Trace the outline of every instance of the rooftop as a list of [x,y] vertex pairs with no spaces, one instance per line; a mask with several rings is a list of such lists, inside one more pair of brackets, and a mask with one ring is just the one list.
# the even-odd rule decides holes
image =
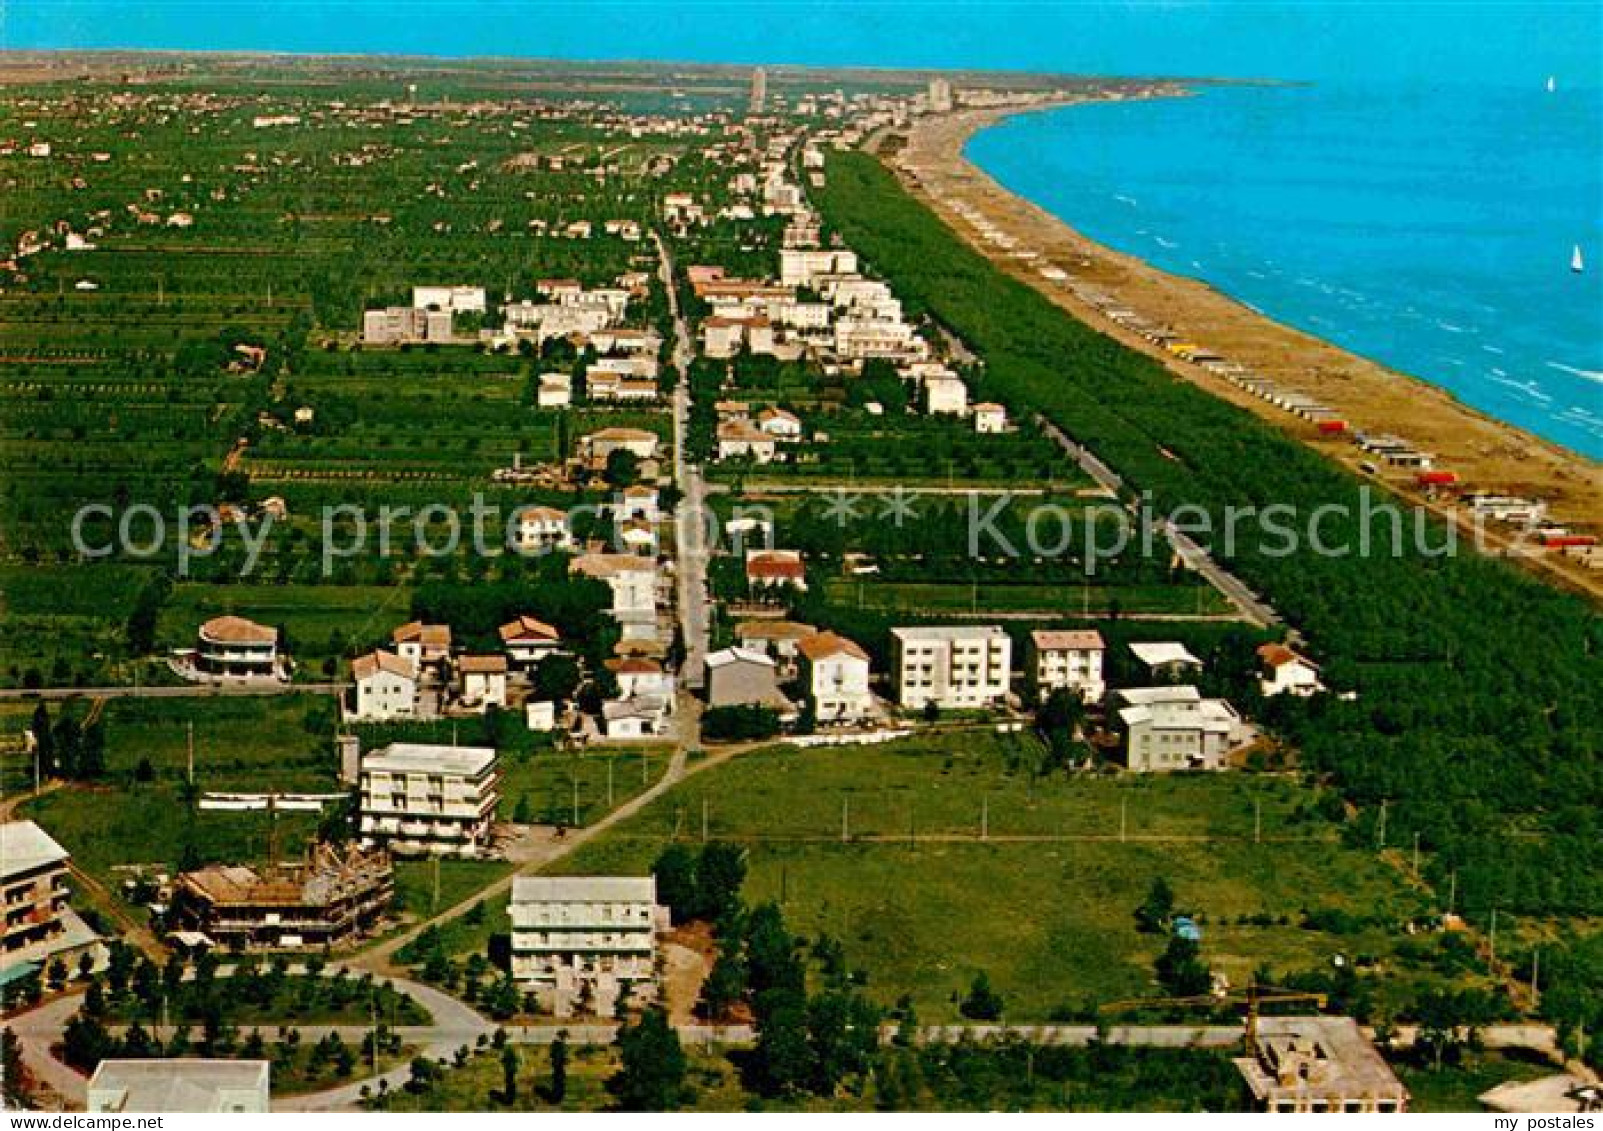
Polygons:
[[383,650],[377,650],[372,653],[355,658],[351,663],[353,677],[359,681],[369,679],[381,671],[409,679],[415,679],[418,673],[414,662]]
[[1031,632],[1031,638],[1037,648],[1044,651],[1074,650],[1079,651],[1104,651],[1105,644],[1099,632],[1095,630],[1062,630],[1042,629]]
[[22,874],[50,864],[65,862],[71,855],[30,819],[0,824],[0,873],[7,877]]
[[749,663],[771,668],[775,666],[773,659],[764,653],[741,647],[730,647],[708,654],[705,663],[710,668],[717,668],[738,662]]
[[226,1111],[233,1106],[227,1093],[248,1093],[265,1096],[269,1090],[270,1063],[265,1060],[221,1060],[181,1058],[177,1059],[127,1060],[108,1059],[100,1062],[89,1084],[90,1095],[105,1105],[98,1110],[124,1112],[170,1112],[203,1113]]
[[655,902],[656,893],[654,876],[519,876],[514,878],[511,899],[512,904],[556,902]]
[[499,627],[499,634],[503,642],[510,643],[514,641],[535,640],[546,640],[555,641],[560,638],[560,634],[556,628],[531,616],[521,615],[514,620]]
[[225,615],[209,620],[200,626],[199,633],[202,638],[221,644],[275,644],[278,638],[278,630],[237,616]]
[[416,641],[428,646],[449,647],[451,643],[451,629],[449,625],[435,624],[427,624],[417,621],[412,621],[397,627],[392,634],[392,640],[397,644]]
[[366,754],[362,757],[362,770],[369,771],[412,773],[445,773],[474,776],[492,767],[496,759],[496,750],[486,747],[463,747],[429,744],[405,743],[394,743]]
[[1131,652],[1142,662],[1150,667],[1174,664],[1182,664],[1200,667],[1203,663],[1182,644],[1177,642],[1136,642],[1129,645]]
[[893,636],[903,641],[933,641],[986,639],[1006,636],[1004,629],[997,625],[954,625],[940,626],[916,626],[896,627],[891,630]]
[[825,631],[801,638],[797,645],[798,651],[810,661],[815,661],[839,654],[845,654],[867,663],[870,657],[861,646],[850,640],[834,633]]

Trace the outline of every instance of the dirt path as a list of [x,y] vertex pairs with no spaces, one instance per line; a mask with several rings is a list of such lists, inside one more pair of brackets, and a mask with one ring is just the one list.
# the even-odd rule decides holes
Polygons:
[[596,823],[571,832],[560,840],[553,840],[531,852],[515,871],[442,912],[372,946],[352,957],[345,965],[389,977],[399,977],[401,968],[393,962],[394,955],[430,927],[453,920],[465,914],[482,901],[509,892],[517,875],[536,873],[636,815],[686,779],[757,748],[773,745],[772,741],[739,744],[721,749],[694,763],[689,763],[687,750],[682,747],[676,750],[663,777],[649,789],[615,809]]

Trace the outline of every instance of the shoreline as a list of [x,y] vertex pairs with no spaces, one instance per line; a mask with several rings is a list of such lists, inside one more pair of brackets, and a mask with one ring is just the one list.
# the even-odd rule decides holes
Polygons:
[[[1457,472],[1463,489],[1520,495],[1548,502],[1551,522],[1589,533],[1603,533],[1603,463],[1465,404],[1445,389],[1278,321],[1202,280],[1171,274],[1135,256],[1097,243],[1040,206],[1006,188],[964,154],[968,139],[1009,117],[1071,108],[1089,100],[1072,98],[1023,106],[984,107],[919,120],[877,143],[874,150],[909,190],[973,250],[1096,330],[1163,363],[1171,372],[1250,412],[1359,475],[1366,455],[1346,439],[1322,437],[1315,425],[1269,403],[1209,369],[1180,358],[1110,318],[1066,284],[1092,289],[1145,319],[1224,356],[1283,388],[1314,396],[1358,431],[1394,433],[1436,456],[1436,467]],[[1487,543],[1555,580],[1603,601],[1603,571],[1555,550],[1517,549],[1514,529],[1493,527]],[[1373,479],[1411,503],[1426,506],[1447,516],[1446,500],[1417,490],[1414,471],[1383,467]],[[981,237],[976,218],[1014,242],[1007,248]],[[1055,267],[1067,278],[1052,281],[1040,272]]]

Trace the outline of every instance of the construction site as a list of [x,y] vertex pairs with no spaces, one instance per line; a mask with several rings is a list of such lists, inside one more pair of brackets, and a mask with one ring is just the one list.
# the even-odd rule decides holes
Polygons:
[[174,883],[171,917],[174,938],[187,946],[210,946],[235,950],[322,947],[341,943],[365,934],[386,912],[394,894],[394,873],[387,850],[315,843],[309,846],[304,860],[271,865],[261,870],[241,865],[216,865],[181,874]]

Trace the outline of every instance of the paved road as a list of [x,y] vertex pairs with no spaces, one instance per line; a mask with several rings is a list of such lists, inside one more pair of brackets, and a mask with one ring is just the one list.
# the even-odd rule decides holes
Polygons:
[[231,684],[219,685],[196,684],[164,686],[65,687],[33,689],[8,688],[0,689],[0,700],[34,699],[59,700],[82,697],[103,698],[187,698],[268,696],[290,694],[340,694],[349,684],[321,682],[314,683]]
[[[1165,536],[1187,567],[1197,572],[1235,605],[1245,619],[1259,627],[1270,627],[1281,623],[1281,619],[1275,610],[1238,578],[1218,564],[1209,553],[1164,517],[1156,521],[1155,528]],[[1122,478],[1089,450],[1075,442],[1045,416],[1037,415],[1035,419],[1044,432],[1103,488],[1116,493],[1125,489]]]
[[708,646],[711,598],[707,580],[710,533],[707,528],[706,486],[699,466],[687,458],[686,449],[691,401],[688,368],[694,352],[688,323],[679,307],[671,254],[658,233],[652,232],[659,256],[659,274],[666,291],[674,324],[673,363],[680,376],[673,398],[674,438],[674,478],[681,495],[675,516],[678,594],[677,603],[685,655],[679,671],[680,685],[690,690],[703,686]]

